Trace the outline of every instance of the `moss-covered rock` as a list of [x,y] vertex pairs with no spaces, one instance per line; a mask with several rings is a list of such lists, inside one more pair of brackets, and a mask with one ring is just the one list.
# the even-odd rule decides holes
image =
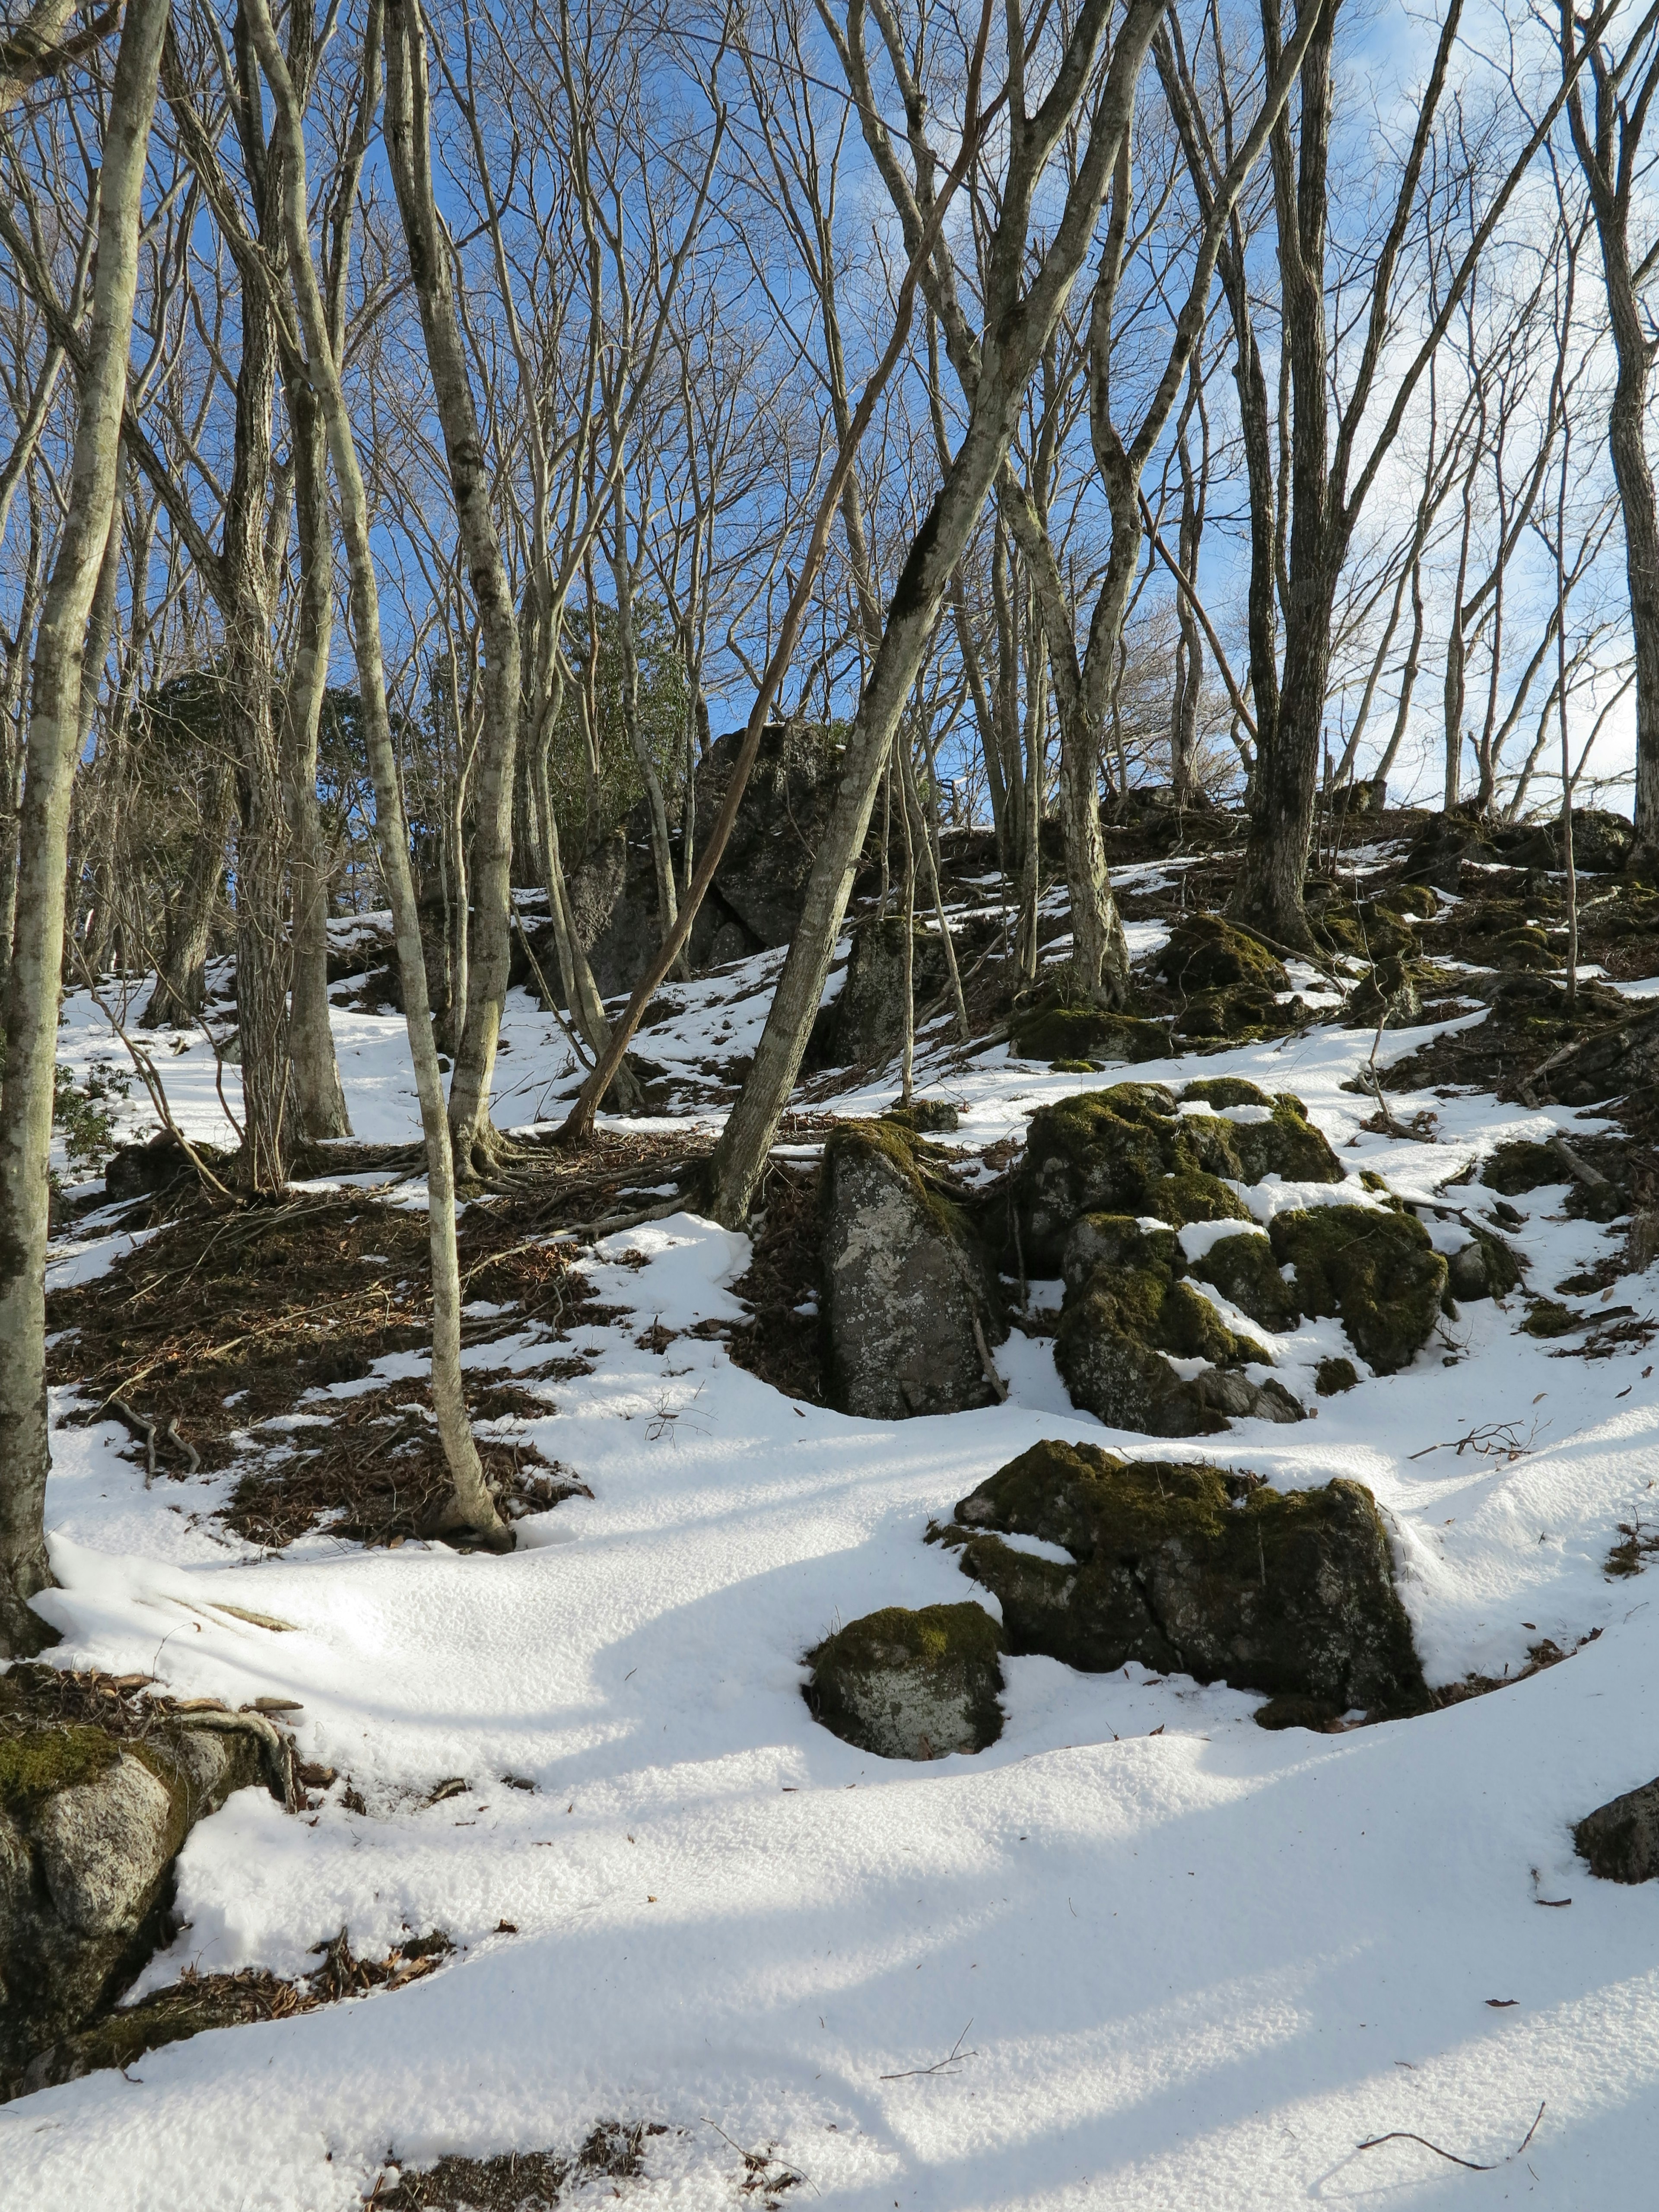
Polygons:
[[1298,996],[1282,1005],[1271,988],[1246,981],[1224,988],[1199,991],[1188,1000],[1172,1022],[1172,1034],[1182,1038],[1241,1042],[1283,1034],[1297,1025],[1306,1008]]
[[822,1177],[824,1368],[830,1401],[843,1412],[884,1421],[993,1403],[996,1394],[986,1370],[991,1346],[1007,1334],[994,1275],[964,1210],[924,1180],[925,1152],[913,1134],[891,1120],[840,1123],[826,1143]]
[[912,1610],[890,1607],[848,1623],[807,1655],[814,1676],[806,1695],[816,1717],[838,1737],[884,1758],[926,1760],[951,1753],[977,1752],[997,1740],[1001,1731],[1002,1655],[1008,1647],[1002,1631],[981,1605],[968,1602]]
[[[1326,1699],[1336,1712],[1359,1706],[1377,1713],[1417,1711],[1427,1698],[1407,1618],[1394,1589],[1388,1534],[1370,1492],[1342,1480],[1316,1490],[1281,1493],[1207,1465],[1125,1461],[1092,1446],[1043,1442],[1004,1468],[957,1506],[963,1571],[998,1595],[1011,1650],[1042,1653],[1088,1671],[1111,1671],[1133,1660],[1161,1672],[1179,1671],[1242,1688]],[[1013,1549],[1001,1534],[1034,1536],[1071,1554],[1069,1565]]]
[[260,1754],[252,1734],[205,1734],[168,1722],[142,1740],[124,1740],[88,1723],[35,1724],[13,1708],[0,1747],[0,2083],[13,2090],[33,2057],[110,2002],[154,1948],[174,1859],[194,1821],[222,1803],[233,1790],[260,1780]]
[[1157,1217],[1175,1228],[1192,1222],[1251,1217],[1228,1182],[1255,1183],[1273,1174],[1291,1182],[1340,1182],[1344,1171],[1325,1137],[1310,1123],[1300,1103],[1291,1093],[1271,1096],[1237,1078],[1190,1085],[1178,1096],[1162,1085],[1125,1083],[1061,1100],[1034,1115],[1012,1188],[1027,1264],[1034,1273],[1051,1272],[1058,1264],[1070,1224],[1091,1212]]
[[1301,1315],[1266,1232],[1255,1230],[1219,1239],[1191,1264],[1191,1273],[1214,1287],[1228,1301],[1265,1328],[1276,1332],[1295,1327]]
[[1382,911],[1420,921],[1432,918],[1440,911],[1440,902],[1434,890],[1425,884],[1402,882],[1389,886],[1375,895],[1374,904]]
[[960,1108],[951,1101],[928,1098],[914,1098],[908,1106],[900,1104],[886,1109],[880,1118],[913,1134],[953,1133],[960,1125]]
[[1294,1296],[1303,1314],[1339,1317],[1356,1348],[1377,1374],[1392,1373],[1407,1365],[1434,1332],[1446,1289],[1447,1265],[1415,1217],[1397,1207],[1319,1206],[1279,1212],[1269,1227],[1274,1256],[1294,1270]]
[[1483,1165],[1480,1180],[1484,1186],[1505,1196],[1518,1195],[1543,1186],[1570,1181],[1570,1171],[1547,1143],[1513,1139],[1496,1146]]
[[1357,1386],[1358,1378],[1352,1362],[1343,1357],[1332,1356],[1321,1358],[1316,1370],[1316,1389],[1318,1395],[1329,1396],[1346,1393]]
[[[1073,1225],[1061,1261],[1067,1286],[1054,1348],[1054,1361],[1075,1401],[1115,1427],[1164,1436],[1208,1435],[1226,1427],[1230,1415],[1294,1421],[1304,1411],[1291,1395],[1270,1379],[1259,1386],[1236,1370],[1263,1357],[1263,1347],[1233,1334],[1210,1299],[1187,1279],[1177,1237],[1123,1215],[1092,1214]],[[1170,1358],[1208,1361],[1207,1370],[1183,1376],[1170,1364]]]
[[1332,951],[1374,962],[1412,953],[1416,948],[1415,933],[1400,915],[1369,901],[1356,903],[1332,902],[1318,915],[1314,932]]
[[1243,984],[1253,984],[1274,992],[1288,989],[1288,977],[1280,960],[1249,930],[1214,913],[1183,916],[1157,958],[1157,971],[1176,990],[1187,995]]
[[1169,1033],[1160,1024],[1096,1006],[1076,1006],[1046,1000],[1015,1015],[1010,1036],[1014,1052],[1022,1058],[1053,1062],[1062,1060],[1135,1063],[1166,1056],[1170,1049]]
[[1506,1296],[1520,1283],[1522,1267],[1518,1255],[1504,1239],[1476,1226],[1471,1230],[1470,1242],[1448,1258],[1449,1289],[1455,1298],[1465,1302]]
[[1508,932],[1491,941],[1488,950],[1489,957],[1497,966],[1540,973],[1560,966],[1560,957],[1553,951],[1545,933],[1537,927],[1527,927]]

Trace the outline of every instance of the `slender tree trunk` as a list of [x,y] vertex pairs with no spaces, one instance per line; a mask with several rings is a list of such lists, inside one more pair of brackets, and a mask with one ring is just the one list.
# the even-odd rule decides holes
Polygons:
[[318,748],[332,635],[333,556],[326,482],[326,433],[316,396],[297,374],[285,383],[295,471],[295,500],[300,565],[300,599],[296,639],[283,699],[282,764],[290,847],[291,963],[289,1030],[295,1118],[300,1134],[312,1140],[349,1135],[350,1125],[331,1034],[327,981],[328,873],[317,794]]
[[139,1021],[145,1029],[192,1026],[202,1014],[206,997],[205,968],[214,911],[224,873],[233,802],[232,774],[227,763],[215,759],[201,783],[200,822],[191,847],[184,876],[170,905],[154,988]]
[[48,1221],[48,1176],[64,928],[66,851],[88,618],[116,509],[121,426],[137,283],[144,173],[168,0],[129,0],[112,88],[99,190],[97,266],[64,526],[35,645],[21,843],[16,931],[6,1012],[6,1058],[0,1092],[0,1654],[11,1656],[38,1650],[52,1638],[27,1601],[51,1583],[44,1531],[44,1502],[50,1451],[45,1363],[45,1273]]
[[[402,988],[425,1141],[433,1301],[431,1386],[438,1429],[454,1488],[446,1527],[508,1548],[513,1538],[497,1517],[473,1438],[463,1389],[460,1358],[461,1288],[457,1250],[454,1176],[448,1123],[431,1023],[408,832],[386,701],[378,595],[368,507],[351,422],[336,364],[311,249],[302,112],[264,0],[244,0],[250,27],[271,93],[277,133],[283,145],[283,208],[289,270],[298,304],[309,371],[326,423],[341,513],[365,736],[375,788],[377,837],[392,913]],[[365,69],[380,31],[377,0],[371,0]]]
[[468,868],[471,918],[465,1022],[459,1040],[448,1109],[457,1159],[464,1170],[488,1165],[495,1147],[489,1112],[496,1054],[510,964],[513,802],[522,687],[520,642],[512,589],[490,507],[489,472],[466,362],[453,290],[450,246],[436,207],[432,173],[431,116],[424,25],[411,0],[389,0],[386,13],[386,144],[403,220],[437,413],[444,437],[457,523],[484,641],[484,717],[475,768],[473,834]]

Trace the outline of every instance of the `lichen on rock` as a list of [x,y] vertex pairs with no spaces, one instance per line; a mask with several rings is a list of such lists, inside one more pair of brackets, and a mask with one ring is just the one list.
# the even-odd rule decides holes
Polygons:
[[845,1121],[833,1132],[825,1147],[822,1182],[824,1363],[830,1401],[842,1412],[883,1421],[954,1412],[993,1402],[997,1394],[988,1370],[991,1346],[1007,1335],[995,1278],[964,1210],[924,1180],[925,1147],[896,1121]]
[[[958,1503],[956,1514],[963,1571],[998,1595],[1010,1650],[1042,1653],[1087,1671],[1111,1671],[1129,1662],[1269,1693],[1317,1698],[1333,1713],[1361,1707],[1374,1714],[1419,1711],[1427,1696],[1407,1618],[1394,1587],[1389,1536],[1372,1494],[1358,1483],[1340,1480],[1315,1490],[1284,1492],[1209,1465],[1125,1460],[1097,1447],[1044,1441],[1022,1455]],[[1069,1553],[1073,1565],[1032,1555],[1000,1540],[1004,1534],[1032,1536]]]
[[1001,1731],[1002,1656],[1007,1647],[1002,1631],[983,1607],[971,1601],[912,1610],[890,1607],[846,1625],[807,1655],[814,1676],[806,1694],[817,1718],[841,1738],[884,1758],[926,1760],[953,1753],[977,1752],[997,1740]]

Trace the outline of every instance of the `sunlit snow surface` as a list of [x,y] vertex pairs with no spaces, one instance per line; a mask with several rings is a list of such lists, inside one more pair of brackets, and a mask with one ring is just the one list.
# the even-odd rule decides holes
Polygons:
[[[453,1964],[407,1990],[211,2035],[0,2109],[0,2203],[6,2209],[354,2207],[387,2159],[574,2145],[599,2118],[659,2119],[640,2200],[694,2208],[744,2203],[738,2143],[798,2170],[794,2197],[845,2208],[1402,2206],[1522,2202],[1577,2211],[1651,2203],[1659,2162],[1659,1892],[1595,1883],[1571,1853],[1570,1822],[1659,1769],[1659,1608],[1647,1580],[1603,1577],[1617,1523],[1658,1516],[1659,1416],[1646,1354],[1586,1364],[1516,1333],[1522,1303],[1472,1304],[1410,1370],[1325,1401],[1297,1428],[1247,1422],[1202,1448],[1286,1486],[1357,1476],[1395,1516],[1404,1594],[1431,1680],[1516,1670],[1540,1638],[1600,1639],[1526,1684],[1428,1717],[1329,1737],[1258,1730],[1253,1696],[1141,1673],[1091,1678],[1038,1657],[1009,1662],[1006,1733],[986,1753],[912,1766],[863,1755],[813,1724],[801,1696],[803,1653],[842,1620],[976,1594],[922,1530],[994,1468],[1043,1435],[1127,1442],[1070,1407],[1046,1344],[1015,1334],[1000,1357],[1012,1394],[1001,1408],[887,1427],[793,1404],[689,1334],[652,1354],[635,1337],[732,1315],[747,1241],[683,1214],[612,1241],[589,1270],[599,1301],[629,1317],[575,1333],[595,1371],[555,1385],[535,1440],[594,1490],[526,1524],[507,1560],[308,1541],[268,1562],[198,1517],[224,1483],[144,1486],[114,1425],[61,1430],[50,1497],[62,1662],[155,1672],[178,1693],[297,1697],[302,1754],[352,1772],[369,1810],[291,1820],[252,1790],[193,1832],[179,1869],[185,1932],[143,1984],[251,1964],[296,1973],[342,1925],[369,1952],[438,1924],[465,1948]],[[1439,1143],[1389,1143],[1358,1132],[1367,1103],[1339,1088],[1371,1048],[1369,1035],[1331,1029],[1286,1043],[1134,1069],[1137,1079],[1236,1073],[1301,1094],[1347,1164],[1424,1199],[1502,1138],[1597,1126],[1469,1097],[1438,1101]],[[777,958],[675,990],[687,1013],[644,1047],[667,1068],[752,1050]],[[338,1011],[336,1037],[358,1135],[412,1138],[416,1122],[401,1020]],[[1000,1048],[929,1083],[964,1104],[960,1144],[980,1148],[1089,1080],[1009,1062]],[[556,1025],[515,991],[497,1093],[502,1124],[554,1113],[575,1081]],[[1517,1237],[1540,1291],[1609,1249],[1601,1228],[1562,1218],[1563,1188],[1529,1193]],[[174,1113],[192,1134],[227,1139],[206,1044],[173,1053],[157,1054]],[[1534,1449],[1513,1464],[1442,1449],[1485,1421],[1512,1421]],[[1314,1323],[1273,1348],[1299,1394],[1340,1332]],[[108,1265],[127,1242],[91,1222],[57,1261],[60,1280]],[[113,1042],[79,996],[63,1036],[72,1065]],[[1410,2140],[1356,2146],[1402,2130],[1497,2172],[1468,2172]],[[222,1602],[295,1622],[279,1636],[212,1610]],[[838,1112],[889,1103],[892,1083],[833,1102]],[[1620,1282],[1619,1300],[1650,1310],[1653,1276]],[[423,1807],[436,1780],[461,1774],[469,1793]]]

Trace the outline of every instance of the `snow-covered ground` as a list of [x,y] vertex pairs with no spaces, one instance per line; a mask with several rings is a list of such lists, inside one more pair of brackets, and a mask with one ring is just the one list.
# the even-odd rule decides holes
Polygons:
[[[588,1269],[600,1303],[627,1317],[575,1332],[593,1372],[553,1384],[533,1439],[593,1489],[521,1527],[505,1560],[420,1546],[368,1552],[319,1537],[265,1560],[199,1516],[216,1485],[143,1484],[115,1425],[62,1430],[49,1499],[63,1662],[152,1672],[179,1694],[293,1696],[302,1755],[350,1771],[368,1809],[290,1819],[252,1790],[193,1832],[180,1866],[185,1934],[142,1984],[250,1964],[295,1974],[343,1924],[360,1951],[441,1925],[463,1950],[418,1985],[273,2024],[217,2032],[0,2109],[0,2204],[9,2212],[356,2206],[392,2161],[576,2144],[598,2119],[654,2120],[641,2200],[689,2207],[739,2204],[755,2173],[849,2212],[1015,2206],[1250,2207],[1530,2203],[1574,2212],[1650,2203],[1659,2167],[1659,1893],[1597,1883],[1572,1854],[1570,1822],[1659,1770],[1659,1607],[1646,1580],[1604,1577],[1618,1523],[1659,1515],[1659,1395],[1644,1352],[1586,1363],[1517,1332],[1522,1303],[1471,1304],[1409,1370],[1327,1401],[1299,1427],[1242,1423],[1208,1449],[1285,1486],[1357,1476],[1394,1516],[1404,1595],[1431,1681],[1516,1671],[1547,1636],[1577,1656],[1515,1687],[1424,1717],[1329,1736],[1257,1729],[1255,1697],[1178,1678],[1084,1676],[1042,1657],[1008,1662],[1006,1732],[988,1752],[915,1766],[869,1757],[815,1725],[802,1698],[803,1653],[838,1623],[873,1608],[981,1596],[921,1532],[991,1471],[1042,1436],[1125,1441],[1071,1407],[1046,1343],[1016,1334],[1002,1352],[1006,1406],[887,1427],[792,1402],[688,1334],[651,1352],[636,1338],[735,1314],[748,1242],[683,1213],[612,1240]],[[1276,1044],[1135,1068],[1138,1079],[1236,1073],[1301,1095],[1346,1163],[1423,1200],[1503,1138],[1593,1131],[1594,1121],[1431,1095],[1438,1141],[1389,1142],[1360,1130],[1370,1103],[1340,1088],[1370,1050],[1370,1036],[1331,1029]],[[340,1062],[360,1137],[412,1137],[416,1115],[400,1018],[337,1011]],[[999,1047],[928,1084],[963,1106],[958,1144],[980,1148],[1091,1079],[1011,1062]],[[776,957],[675,991],[685,1064],[752,1050]],[[553,1114],[577,1079],[556,1024],[514,992],[498,1090],[503,1125]],[[1553,1188],[1528,1194],[1515,1238],[1541,1292],[1612,1248]],[[191,1134],[229,1139],[201,1033],[156,1046],[173,1114]],[[112,1048],[95,1012],[72,999],[64,1039],[72,1066]],[[1475,1425],[1504,1422],[1528,1449],[1516,1460],[1454,1449]],[[1277,1346],[1285,1376],[1340,1347],[1318,1325]],[[58,1266],[84,1273],[119,1249],[92,1224]],[[543,1358],[528,1341],[479,1353],[494,1368]],[[891,1083],[832,1103],[852,1113],[890,1103]],[[211,1609],[224,1603],[293,1623],[281,1634]],[[1619,1301],[1650,1310],[1653,1276],[1621,1280]]]

